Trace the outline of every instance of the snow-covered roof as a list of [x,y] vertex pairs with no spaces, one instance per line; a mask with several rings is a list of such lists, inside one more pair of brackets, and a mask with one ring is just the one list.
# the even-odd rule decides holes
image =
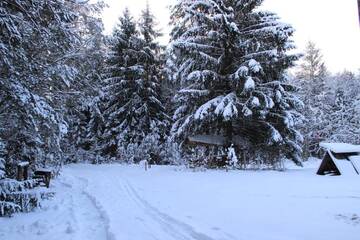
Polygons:
[[353,161],[346,159],[338,159],[330,152],[328,152],[334,163],[338,169],[341,175],[350,176],[358,176],[359,170],[358,172],[357,166],[353,164]]
[[351,156],[348,158],[352,161],[354,161],[360,164],[360,155],[353,155],[355,156]]
[[[220,146],[224,146],[226,143],[227,138],[223,136],[217,135],[196,135],[194,136],[189,136],[188,138],[190,142],[193,142],[202,144],[215,145]],[[246,140],[243,137],[239,136],[233,136],[232,141],[232,143],[238,146],[246,147],[248,144]]]
[[219,136],[201,135],[196,135],[194,136],[190,136],[189,139],[192,142],[202,143],[206,144],[217,145],[223,145],[225,143],[226,139],[224,136]]
[[18,163],[17,165],[21,167],[29,166],[29,162],[25,161]]
[[349,159],[353,165],[355,169],[356,169],[359,174],[360,174],[360,156],[358,155],[356,156],[350,156]]
[[331,151],[335,153],[360,153],[360,145],[355,145],[344,143],[327,143],[323,142],[319,144],[321,147]]
[[339,171],[340,171],[341,175],[348,176],[358,176],[358,175],[350,161],[344,160],[340,160],[338,161],[334,161],[335,164]]
[[52,172],[52,169],[46,168],[39,168],[37,169],[36,170],[36,171],[45,172]]

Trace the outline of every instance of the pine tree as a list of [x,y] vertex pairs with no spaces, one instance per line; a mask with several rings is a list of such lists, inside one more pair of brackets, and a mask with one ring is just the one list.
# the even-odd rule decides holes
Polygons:
[[100,109],[102,93],[101,89],[102,81],[101,74],[103,71],[106,52],[105,45],[105,38],[102,33],[104,29],[100,15],[104,6],[104,2],[100,2],[92,4],[87,4],[78,9],[80,23],[77,28],[81,37],[81,44],[78,53],[78,57],[74,63],[78,69],[78,79],[72,86],[73,90],[66,101],[67,117],[69,124],[69,132],[63,144],[67,155],[68,161],[94,161],[98,155],[98,142],[103,123],[102,113]]
[[0,2],[0,10],[2,14],[1,28],[0,53],[3,56],[0,61],[0,122],[4,127],[0,132],[9,149],[6,160],[10,165],[16,165],[17,161],[30,161],[33,166],[60,166],[64,159],[64,150],[68,154],[68,146],[72,145],[68,136],[73,134],[73,122],[77,122],[76,115],[79,111],[78,107],[89,98],[99,94],[95,83],[99,78],[97,70],[103,62],[101,55],[102,29],[101,19],[97,16],[104,3],[92,4],[84,2],[66,0],[62,1],[42,1],[38,0],[12,1],[5,0]]
[[[0,150],[0,215],[9,214],[18,211],[28,211],[37,206],[40,200],[44,195],[38,191],[31,190],[35,185],[35,180],[20,182],[13,180],[16,173],[16,165],[22,161],[30,161],[30,171],[40,167],[52,167],[56,173],[64,162],[64,146],[67,141],[66,135],[73,119],[69,109],[80,102],[79,92],[89,88],[90,79],[95,79],[96,73],[88,69],[94,69],[95,59],[90,59],[90,51],[93,57],[96,41],[92,39],[97,34],[86,32],[91,29],[99,29],[100,26],[94,26],[101,21],[93,15],[102,4],[89,4],[83,1],[64,0],[60,1],[26,0],[2,0],[0,4],[0,56],[0,132],[1,146],[6,146],[6,151]],[[2,179],[4,176],[9,179]]]
[[56,110],[60,106],[61,92],[66,87],[65,83],[74,72],[66,63],[67,55],[75,46],[77,35],[73,34],[71,25],[76,19],[76,15],[71,9],[73,2],[67,1],[61,2],[25,1],[6,1],[0,2],[0,10],[2,14],[2,27],[0,44],[1,48],[0,77],[0,107],[1,111],[0,122],[4,127],[0,134],[6,143],[8,150],[6,160],[9,165],[16,165],[17,161],[30,161],[34,165],[59,165],[61,157],[60,141],[66,131],[66,124],[61,110]]
[[147,3],[146,8],[142,11],[139,22],[140,35],[144,43],[143,49],[151,56],[144,63],[144,67],[146,71],[147,78],[145,82],[148,86],[145,85],[146,88],[152,88],[147,95],[148,100],[148,104],[153,109],[148,113],[152,116],[150,121],[154,121],[155,123],[142,144],[144,145],[142,149],[150,159],[151,163],[166,163],[164,152],[167,152],[164,148],[168,137],[169,123],[170,119],[167,113],[164,102],[165,98],[164,90],[162,87],[164,83],[164,74],[163,70],[164,64],[164,58],[163,49],[165,48],[158,43],[158,38],[164,35],[157,28],[157,24],[155,16],[151,12],[149,4]]
[[306,46],[306,49],[301,63],[299,67],[299,71],[296,75],[295,84],[300,87],[299,96],[303,101],[305,106],[303,110],[303,114],[306,120],[301,127],[301,130],[304,134],[305,139],[304,144],[304,150],[305,156],[310,155],[317,156],[320,148],[319,143],[324,136],[322,136],[321,132],[326,126],[323,118],[326,115],[324,105],[323,105],[329,90],[326,84],[326,80],[328,79],[328,74],[324,60],[321,51],[314,42],[309,41]]
[[158,69],[156,47],[154,42],[155,36],[152,27],[153,22],[149,21],[151,14],[145,14],[146,18],[143,17],[141,22],[145,22],[147,26],[141,26],[143,38],[140,38],[136,25],[128,10],[126,10],[120,19],[120,23],[114,32],[111,42],[111,52],[108,62],[109,67],[106,74],[107,78],[105,81],[106,85],[105,90],[106,107],[104,113],[106,124],[103,137],[104,149],[105,154],[127,161],[138,161],[145,157],[149,157],[153,150],[149,146],[160,146],[155,143],[163,141],[166,125],[167,116],[164,112],[164,108],[159,98],[159,89]]
[[360,76],[346,71],[333,77],[327,80],[332,83],[330,94],[332,101],[324,101],[322,102],[325,114],[322,116],[323,128],[319,131],[321,131],[325,141],[334,142],[343,142],[355,144],[360,144],[360,128],[359,130],[360,119],[359,115],[360,109]]
[[309,41],[306,46],[305,52],[300,65],[300,70],[298,74],[299,77],[310,81],[314,81],[319,79],[323,79],[327,75],[327,71],[323,57],[320,49],[318,48],[317,47],[315,43],[311,41]]
[[152,13],[150,9],[149,3],[147,3],[146,7],[141,13],[140,19],[139,22],[139,30],[142,37],[148,47],[152,49],[157,56],[156,56],[158,61],[159,59],[161,48],[158,42],[157,41],[158,38],[162,36],[162,33],[156,28],[158,24],[157,24],[155,16]]
[[240,136],[247,145],[247,151],[268,153],[275,154],[278,160],[282,154],[293,159],[296,164],[301,164],[300,156],[302,136],[295,128],[301,115],[295,110],[303,105],[291,92],[296,89],[287,83],[285,72],[287,68],[293,66],[298,57],[285,53],[294,47],[290,39],[293,33],[291,26],[279,22],[275,14],[254,10],[263,2],[258,0],[251,0],[225,1],[221,0],[193,1],[179,1],[172,9],[172,21],[173,25],[170,62],[177,70],[174,75],[181,85],[181,90],[177,93],[176,100],[178,107],[174,115],[175,123],[172,129],[174,136],[180,141],[185,141],[188,136],[199,134],[206,135],[222,135],[226,137],[227,147],[233,142],[233,138]]

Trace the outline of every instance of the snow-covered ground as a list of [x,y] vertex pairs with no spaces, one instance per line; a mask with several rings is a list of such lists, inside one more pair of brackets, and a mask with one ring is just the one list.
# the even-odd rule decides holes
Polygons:
[[60,178],[53,182],[52,188],[58,192],[54,200],[44,203],[44,208],[29,214],[22,214],[9,218],[0,218],[0,239],[13,240],[71,240],[226,240],[358,240],[360,235],[360,177],[331,177],[314,175],[319,162],[313,163],[302,169],[294,168],[284,172],[262,171],[233,171],[229,172],[217,171],[194,172],[176,167],[154,167],[146,172],[139,166],[105,165],[98,166],[90,165],[72,165],[65,167]]

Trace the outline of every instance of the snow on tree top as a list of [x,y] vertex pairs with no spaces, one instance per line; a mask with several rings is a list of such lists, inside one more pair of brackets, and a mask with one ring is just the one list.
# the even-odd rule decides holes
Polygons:
[[328,143],[322,142],[321,144],[320,142],[320,147],[324,148],[331,151],[335,153],[360,153],[360,145],[356,145],[344,143]]

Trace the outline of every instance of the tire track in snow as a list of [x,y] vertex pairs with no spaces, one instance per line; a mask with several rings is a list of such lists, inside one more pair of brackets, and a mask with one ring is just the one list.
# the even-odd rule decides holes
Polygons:
[[103,207],[96,198],[96,197],[90,194],[90,192],[86,191],[87,188],[89,184],[88,180],[84,178],[78,177],[77,178],[84,183],[84,187],[82,188],[82,192],[90,201],[99,214],[105,229],[106,233],[106,240],[116,240],[116,238],[114,234],[110,231],[110,221],[109,217],[107,213],[104,209]]
[[[70,189],[69,197],[71,198],[71,214],[75,221],[75,229],[73,226],[69,226],[69,231],[73,231],[75,233],[82,235],[75,239],[81,239],[87,240],[91,239],[98,240],[104,239],[109,240],[115,240],[109,232],[108,229],[108,222],[106,217],[102,209],[98,207],[94,199],[85,190],[88,183],[86,179],[70,177],[74,180],[64,176],[60,183],[64,186]],[[74,184],[76,180],[80,180],[80,184]],[[90,209],[83,207],[87,205],[91,205]],[[104,235],[104,237],[100,239],[98,235]],[[102,229],[105,233],[101,233]],[[80,230],[80,234],[77,230],[76,229]],[[91,211],[95,210],[95,213]]]
[[[170,235],[173,239],[180,240],[192,240],[186,235],[185,235],[183,231],[180,231],[174,227],[171,223],[166,221],[159,215],[151,209],[144,205],[140,199],[133,193],[132,189],[129,185],[129,184],[125,179],[122,187],[128,198],[136,204],[138,208],[143,210],[151,219],[153,221],[154,221],[160,225],[163,231]],[[214,240],[212,239],[205,239],[208,240]]]
[[[78,222],[76,217],[74,213],[74,208],[75,204],[73,194],[66,192],[64,196],[63,195],[63,199],[62,203],[66,203],[63,201],[67,201],[69,202],[69,206],[67,208],[70,214],[71,220],[73,221],[73,225],[70,221],[67,221],[66,225],[67,223],[66,233],[70,234],[73,233],[74,229],[74,228],[78,227]],[[71,184],[66,183],[60,180],[59,182],[60,182],[62,186],[67,188],[71,190],[71,192],[73,188]],[[63,204],[66,205],[68,204]]]
[[[123,188],[127,193],[129,197],[136,203],[137,203],[138,207],[142,208],[146,214],[147,214],[154,220],[160,224],[165,232],[166,232],[176,239],[191,240],[215,240],[215,239],[203,233],[196,231],[192,226],[187,224],[164,213],[160,211],[154,207],[141,197],[130,183],[128,180],[124,180]],[[230,235],[226,233],[222,233],[228,237],[224,238],[216,238],[218,240],[236,239]]]

